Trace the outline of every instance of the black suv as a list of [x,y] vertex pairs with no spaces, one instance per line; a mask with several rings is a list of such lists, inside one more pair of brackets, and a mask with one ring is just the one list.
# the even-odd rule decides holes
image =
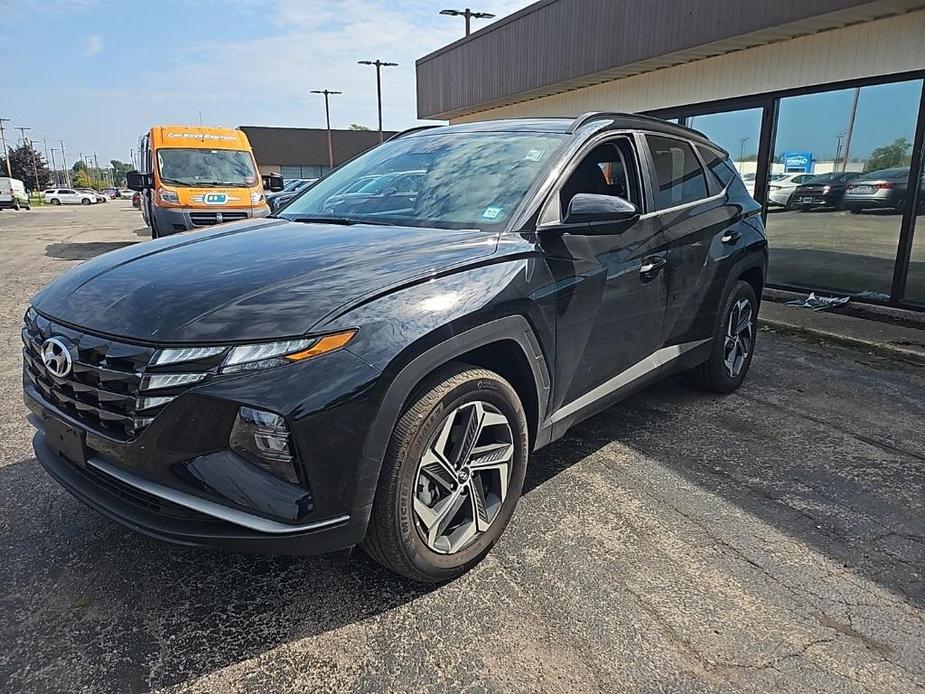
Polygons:
[[[360,545],[384,565],[418,581],[440,581],[458,575],[483,557],[506,527],[520,495],[530,453],[562,436],[573,425],[659,378],[687,370],[703,388],[726,394],[740,385],[752,359],[767,252],[759,206],[748,193],[724,151],[693,130],[636,115],[592,114],[577,118],[508,120],[409,130],[344,165],[304,191],[276,217],[235,223],[129,246],[82,264],[38,292],[24,319],[24,385],[38,459],[50,474],[87,505],[142,533],[182,544],[274,553],[313,553]],[[401,194],[404,202],[346,216],[325,215],[326,201],[356,179],[410,170],[423,172],[414,195]]]

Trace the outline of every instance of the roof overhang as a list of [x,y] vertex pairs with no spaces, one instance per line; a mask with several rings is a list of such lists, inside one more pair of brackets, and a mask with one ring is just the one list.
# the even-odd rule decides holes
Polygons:
[[750,2],[735,0],[541,0],[483,29],[421,58],[416,63],[418,117],[444,120],[736,51],[924,8],[924,0],[802,0],[798,2]]

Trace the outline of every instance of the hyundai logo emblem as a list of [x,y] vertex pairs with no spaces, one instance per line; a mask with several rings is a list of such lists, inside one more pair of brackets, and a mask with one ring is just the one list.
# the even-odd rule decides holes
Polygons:
[[67,346],[64,342],[57,338],[52,337],[48,339],[43,343],[41,352],[42,360],[48,372],[55,377],[62,378],[66,377],[72,371],[72,358],[69,350]]

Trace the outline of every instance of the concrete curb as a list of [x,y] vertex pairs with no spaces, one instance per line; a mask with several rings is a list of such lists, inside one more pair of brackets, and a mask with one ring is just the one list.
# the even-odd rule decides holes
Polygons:
[[847,316],[822,312],[763,301],[759,315],[759,323],[778,331],[809,335],[862,350],[876,353],[917,365],[925,366],[925,331]]

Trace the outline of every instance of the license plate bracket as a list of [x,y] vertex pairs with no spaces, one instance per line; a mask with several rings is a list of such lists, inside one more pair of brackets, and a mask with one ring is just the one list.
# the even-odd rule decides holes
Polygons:
[[66,423],[54,417],[46,417],[45,422],[45,432],[48,445],[56,453],[65,457],[82,466],[86,464],[87,455],[86,450],[86,434],[70,426]]

